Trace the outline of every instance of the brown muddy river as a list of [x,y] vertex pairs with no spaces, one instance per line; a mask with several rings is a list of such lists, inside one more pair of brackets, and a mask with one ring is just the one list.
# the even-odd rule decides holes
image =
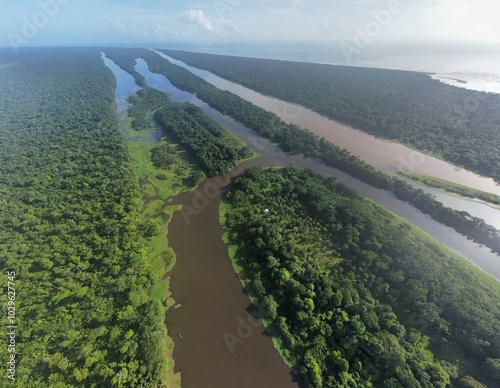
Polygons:
[[[221,190],[228,181],[229,176],[222,178],[212,178],[205,181],[196,191],[178,196],[173,203],[200,210],[190,215],[186,210],[175,213],[168,237],[170,245],[179,256],[171,277],[171,287],[175,301],[183,306],[179,309],[169,311],[167,317],[168,328],[175,341],[174,356],[177,369],[181,371],[183,387],[239,387],[300,387],[297,378],[285,364],[273,346],[271,338],[266,332],[241,284],[228,256],[226,247],[221,239],[223,231],[218,222],[218,212]],[[269,165],[267,161],[259,160],[260,164]],[[257,164],[253,160],[245,166]],[[239,167],[236,172],[242,171]]]
[[[222,90],[227,90],[256,105],[274,113],[287,123],[292,123],[307,129],[316,134],[347,150],[383,172],[393,175],[400,171],[405,171],[432,176],[500,195],[500,185],[490,178],[482,177],[472,172],[456,167],[449,163],[424,154],[397,143],[378,138],[356,129],[343,125],[306,108],[284,101],[261,94],[238,84],[223,79],[207,71],[198,69],[187,65],[183,62],[172,58],[162,53],[155,51],[164,58],[175,64],[182,66],[203,79]],[[451,196],[418,184],[410,182],[415,186],[433,195],[441,202],[447,206],[460,211],[466,211],[472,215],[483,219],[489,224],[500,229],[500,211],[484,204]]]
[[[191,388],[206,387],[299,387],[301,383],[284,363],[274,347],[261,322],[252,315],[252,306],[233,268],[225,246],[221,239],[222,231],[218,219],[218,208],[223,187],[229,182],[228,176],[208,179],[194,192],[182,194],[174,199],[173,203],[184,205],[184,211],[175,213],[169,229],[168,241],[179,257],[171,275],[171,287],[174,298],[181,308],[169,310],[167,316],[168,330],[175,343],[174,351],[176,371],[181,371],[183,387]],[[221,114],[189,93],[182,92],[172,86],[165,77],[150,73],[144,61],[138,60],[137,70],[148,79],[148,84],[160,90],[171,92],[173,101],[189,101],[200,107],[208,114],[234,133],[262,155],[235,169],[230,175],[234,176],[240,174],[244,168],[252,166],[282,166],[293,165],[316,170],[328,176],[333,176],[419,227],[468,259],[494,277],[500,279],[499,258],[485,247],[481,247],[452,230],[436,222],[409,205],[398,200],[391,193],[375,189],[337,170],[325,166],[321,163],[299,155],[287,156],[272,144],[230,118]],[[131,89],[135,88],[133,78],[116,68],[110,60],[104,60],[115,74],[119,86],[128,83]],[[195,209],[191,215],[188,209]],[[123,97],[117,93],[117,99]]]

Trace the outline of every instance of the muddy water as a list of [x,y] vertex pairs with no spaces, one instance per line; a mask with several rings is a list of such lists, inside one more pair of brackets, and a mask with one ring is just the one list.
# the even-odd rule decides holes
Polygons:
[[[164,58],[189,70],[194,74],[221,89],[230,91],[260,107],[273,112],[286,122],[301,126],[345,149],[382,171],[392,175],[401,170],[437,177],[482,190],[500,195],[500,186],[495,183],[493,179],[483,177],[445,162],[411,149],[400,144],[377,138],[363,132],[338,123],[306,108],[264,95],[216,76],[210,72],[191,67],[184,63],[159,52],[155,51]],[[482,203],[460,199],[414,183],[409,182],[421,189],[434,195],[445,205],[457,210],[466,211],[472,215],[483,219],[490,225],[500,228],[500,211],[492,208]]]
[[[176,213],[170,226],[169,243],[179,256],[171,277],[171,286],[175,300],[183,306],[177,310],[170,310],[167,319],[168,328],[175,341],[174,355],[177,367],[181,370],[183,387],[229,387],[299,387],[299,383],[274,348],[270,336],[266,333],[261,321],[250,314],[253,310],[250,300],[242,288],[241,283],[230,262],[225,245],[221,239],[223,233],[218,221],[221,181],[225,183],[225,178],[213,178],[205,181],[196,191],[178,196],[173,203],[201,207],[200,214],[189,216],[182,212]],[[177,333],[181,333],[182,341]]]
[[[315,170],[327,176],[335,177],[340,181],[352,187],[362,194],[395,213],[422,229],[445,245],[460,254],[495,278],[500,279],[500,259],[487,248],[475,243],[451,229],[435,221],[429,216],[423,214],[412,206],[397,199],[389,192],[376,189],[338,170],[326,166],[322,163],[299,155],[287,156],[277,147],[265,139],[261,138],[251,130],[229,117],[222,114],[194,96],[188,93],[180,91],[171,84],[168,79],[161,75],[150,73],[144,60],[138,60],[137,70],[148,80],[148,84],[161,90],[172,93],[172,99],[176,101],[188,100],[202,109],[209,115],[232,132],[249,145],[264,158],[258,160],[267,160],[268,166],[275,165],[285,166],[292,165]],[[428,189],[441,200],[448,196],[448,201],[465,201]]]
[[[230,180],[229,175],[224,178],[206,180],[199,189],[203,193],[206,187],[211,187],[209,202],[200,213],[186,221],[180,212],[175,213],[168,236],[170,244],[178,255],[178,260],[171,276],[171,287],[175,301],[183,306],[177,310],[171,309],[167,316],[168,329],[175,342],[174,352],[176,371],[182,371],[182,387],[271,387],[282,388],[303,386],[302,380],[287,367],[274,347],[271,338],[266,332],[242,286],[232,266],[222,239],[222,230],[218,221],[218,208],[222,187]],[[166,78],[149,73],[140,59],[137,68],[148,80],[149,85],[171,94],[174,101],[189,101],[209,111],[212,116],[222,119],[221,115],[192,95],[175,89]],[[139,89],[132,77],[122,70],[111,61],[103,56],[104,63],[115,73],[117,81],[116,101],[119,112],[123,112],[128,106],[125,100],[130,93]],[[174,203],[195,204],[198,191],[177,196]],[[273,161],[262,157],[245,165],[273,166]],[[233,175],[243,170],[238,168]],[[269,147],[272,154],[274,145]]]
[[[176,310],[170,310],[167,319],[168,328],[175,342],[174,352],[177,369],[182,371],[183,387],[300,387],[273,347],[270,337],[265,334],[263,326],[250,315],[251,305],[232,266],[221,238],[222,231],[218,221],[218,207],[220,200],[221,189],[228,181],[227,177],[209,179],[203,183],[197,191],[176,197],[174,203],[184,205],[185,209],[195,208],[197,212],[188,217],[183,212],[176,212],[169,229],[169,243],[180,256],[171,274],[171,286],[174,298],[182,307]],[[434,221],[410,206],[394,198],[390,193],[375,189],[337,170],[325,166],[319,162],[299,155],[288,156],[268,141],[259,137],[249,129],[211,108],[194,96],[174,88],[165,77],[149,73],[144,62],[139,60],[136,69],[148,79],[148,84],[161,90],[170,92],[174,101],[189,101],[197,105],[261,154],[259,158],[248,162],[231,173],[236,175],[249,166],[282,166],[293,165],[313,169],[329,176],[333,176],[433,235],[443,243],[463,255],[496,278],[500,280],[500,270],[497,257],[450,229]]]
[[285,121],[304,127],[346,149],[377,168],[388,173],[394,173],[400,170],[411,170],[418,173],[446,179],[472,187],[500,195],[500,187],[492,179],[482,177],[463,169],[459,169],[448,163],[418,152],[396,143],[374,137],[363,132],[338,123],[301,106],[263,95],[240,85],[226,80],[204,70],[197,69],[157,51],[156,52],[164,58],[187,69],[217,87],[221,89],[230,91],[251,102],[258,106],[275,113]]
[[[169,331],[174,337],[175,344],[174,353],[176,365],[182,373],[183,387],[273,387],[302,386],[293,377],[290,370],[284,365],[261,324],[250,315],[252,307],[230,262],[225,245],[221,239],[222,231],[218,221],[218,208],[222,191],[228,182],[228,176],[221,178],[211,178],[206,181],[194,192],[178,196],[173,203],[183,205],[184,210],[175,214],[169,229],[169,243],[178,254],[178,261],[172,272],[171,286],[175,300],[183,306],[179,309],[169,312],[167,319]],[[462,246],[469,256],[477,254],[477,250],[469,251],[470,244],[468,240],[384,192],[380,190],[373,190],[363,183],[313,160],[299,156],[288,157],[271,145],[260,143],[262,156],[235,169],[231,175],[236,176],[249,166],[284,166],[289,164],[312,168],[328,176],[334,176],[341,181],[348,182],[360,192],[369,194],[373,199],[406,218],[416,225],[443,236],[444,242],[454,246]],[[475,263],[500,279],[496,257],[482,247],[483,253]]]

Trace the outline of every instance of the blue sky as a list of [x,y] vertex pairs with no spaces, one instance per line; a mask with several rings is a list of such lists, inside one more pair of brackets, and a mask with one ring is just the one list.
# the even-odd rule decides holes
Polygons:
[[500,13],[500,3],[496,0],[212,0],[208,1],[158,0],[20,0],[14,1],[0,0],[0,46],[63,45],[88,44],[131,44],[194,41],[251,41],[292,40],[351,41],[361,34],[370,34],[370,39],[387,40],[442,40],[492,42],[500,42],[500,24],[495,19]]

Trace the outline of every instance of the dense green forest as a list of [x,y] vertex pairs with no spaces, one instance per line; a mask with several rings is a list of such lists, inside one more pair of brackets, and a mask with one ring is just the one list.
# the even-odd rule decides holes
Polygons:
[[[8,271],[15,272],[16,374],[15,385],[20,387],[79,386],[91,387],[120,386],[153,387],[163,385],[168,366],[165,355],[166,328],[163,323],[165,313],[161,302],[147,296],[153,281],[152,271],[146,263],[145,229],[140,218],[142,197],[137,180],[130,167],[130,154],[117,126],[114,97],[115,79],[100,58],[99,50],[73,49],[24,50],[15,56],[17,63],[0,70],[0,204],[0,280],[6,292]],[[1,314],[1,338],[7,338],[6,314]],[[0,359],[4,367],[10,354],[2,350]],[[0,297],[2,307],[7,305],[7,292]],[[7,381],[4,369],[1,385]]]
[[141,89],[127,98],[127,101],[130,105],[127,111],[128,116],[132,118],[131,126],[135,131],[148,130],[150,131],[155,129],[155,125],[150,119],[149,114],[171,103],[170,97],[168,95],[157,90],[146,86]]
[[[286,124],[273,113],[260,108],[230,92],[220,90],[182,67],[172,64],[152,51],[143,49],[121,49],[119,66],[122,62],[124,71],[130,67],[130,63],[135,63],[135,58],[143,58],[148,64],[149,70],[166,76],[175,87],[192,93],[218,111],[231,117],[253,130],[258,134],[275,142],[286,152],[301,153],[313,157],[319,157],[327,163],[345,172],[378,188],[387,188],[389,184],[388,177],[348,152],[307,131],[295,125]],[[129,56],[128,61],[125,56],[126,52]]]
[[247,290],[261,310],[269,331],[279,338],[282,352],[304,376],[311,387],[446,387],[491,387],[500,385],[500,284],[469,263],[405,221],[331,178],[326,178],[314,172],[295,168],[273,169],[253,168],[237,179],[225,196],[221,210],[228,243],[237,247],[233,260],[242,270],[239,274]]
[[[172,136],[186,148],[193,159],[197,161],[207,176],[223,175],[235,167],[238,161],[250,157],[254,154],[248,147],[200,109],[188,102],[180,104],[176,103],[167,104],[164,109],[157,110],[154,115],[155,122],[161,127],[163,132]],[[126,49],[105,49],[106,55],[124,70],[138,79],[142,76],[134,70],[135,58],[160,58],[157,54],[145,49],[134,50]],[[141,94],[148,94],[149,101],[157,101],[158,107],[163,106],[166,97],[157,97],[160,92],[148,87],[138,92],[137,96],[141,99]],[[144,114],[137,120],[131,125],[145,126],[148,119]],[[156,69],[159,65],[155,62],[152,67]],[[130,102],[135,102],[131,96]],[[148,66],[153,65],[148,61]],[[140,105],[136,105],[138,110]],[[137,115],[135,111],[131,113]]]
[[[310,132],[292,124],[286,124],[273,113],[260,108],[230,92],[220,90],[182,67],[172,64],[152,51],[143,49],[122,49],[120,59],[125,63],[124,68],[128,68],[135,59],[140,57],[146,60],[149,68],[153,71],[166,76],[175,87],[197,95],[201,99],[220,112],[230,116],[253,130],[258,134],[276,143],[286,152],[301,153],[307,156],[321,159],[328,165],[336,168],[375,187],[392,191],[398,199],[408,202],[424,213],[429,215],[439,222],[453,228],[460,233],[478,242],[487,246],[496,252],[500,252],[500,232],[480,219],[462,211],[457,211],[447,207],[419,189],[415,189],[403,180],[396,177],[392,177],[379,171],[343,149]],[[128,61],[125,55],[127,51],[129,56]]]
[[[163,218],[163,196],[153,184],[192,171],[182,163],[177,145],[163,143],[133,148],[131,156],[117,126],[114,98],[115,77],[104,66],[97,50],[27,50],[6,59],[0,54],[0,63],[16,62],[0,71],[0,251],[1,282],[6,290],[8,272],[15,272],[17,387],[78,386],[164,386],[167,371],[164,308],[154,283],[156,275],[148,260],[148,239],[158,232],[158,224],[144,220],[142,198],[152,199],[150,211]],[[239,259],[245,267],[251,289],[293,360],[313,386],[337,386],[341,383],[360,386],[445,386],[450,380],[455,386],[480,387],[475,379],[498,386],[500,370],[498,283],[394,216],[331,179],[297,169],[255,170],[240,178],[228,196],[227,227],[234,242],[240,244]],[[499,242],[493,230],[474,228],[481,223],[443,206],[400,180],[393,180],[335,146],[295,126],[287,126],[273,115],[228,93],[214,90],[146,49],[142,54],[179,83],[191,84],[194,92],[221,107],[223,112],[240,118],[287,150],[323,158],[380,188],[388,188],[436,214],[441,214],[468,228]],[[230,170],[242,158],[252,156],[247,148],[192,104],[172,104],[166,95],[146,87],[130,98],[131,127],[139,131],[154,129],[149,119],[152,110],[167,136],[173,136],[209,176]],[[141,165],[137,169],[148,170],[148,179],[141,179],[142,194],[129,160],[135,153],[156,167]],[[195,186],[204,175],[197,171],[189,185]],[[121,61],[126,65],[134,55],[121,55]],[[4,313],[1,319],[3,338],[7,326]],[[6,307],[9,296],[2,293],[0,303]],[[9,353],[1,352],[0,360],[5,366]],[[163,244],[166,236],[159,234],[156,243]]]
[[493,178],[500,183],[500,131],[500,95],[473,91],[444,84],[422,73],[283,61],[194,53],[170,50],[161,51],[192,66],[208,70],[217,75],[265,94],[305,106],[323,115],[373,134],[405,143],[426,152],[430,152],[468,169]]
[[154,120],[165,133],[173,135],[189,152],[192,158],[197,161],[208,177],[223,175],[231,170],[237,165],[239,161],[250,157],[254,154],[249,147],[233,136],[223,127],[207,115],[199,108],[187,102],[180,104],[172,104],[154,113]]

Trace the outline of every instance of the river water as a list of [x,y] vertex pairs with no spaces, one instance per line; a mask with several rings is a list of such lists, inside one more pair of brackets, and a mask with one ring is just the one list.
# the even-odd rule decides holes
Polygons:
[[[138,58],[136,68],[148,81],[148,85],[172,94],[172,101],[188,101],[198,106],[262,155],[237,168],[225,177],[207,179],[195,192],[181,194],[171,203],[184,205],[184,209],[192,209],[194,213],[176,212],[169,228],[169,243],[179,256],[171,276],[171,287],[174,299],[183,306],[176,310],[170,310],[167,317],[168,328],[175,342],[174,356],[176,361],[176,369],[182,372],[183,387],[296,387],[302,384],[284,364],[260,322],[251,316],[252,306],[231,264],[226,248],[221,239],[222,231],[218,221],[218,208],[223,190],[230,178],[239,175],[246,168],[253,166],[284,166],[293,165],[316,170],[328,176],[333,176],[422,229],[481,268],[495,278],[500,279],[500,259],[486,248],[472,242],[453,230],[438,223],[409,205],[398,200],[389,192],[376,189],[320,162],[300,155],[287,156],[278,148],[239,123],[215,110],[191,94],[177,90],[164,76],[151,73],[144,60]],[[115,72],[120,91],[128,88],[132,91],[138,89],[132,77],[116,66],[109,66],[109,60],[105,59],[105,63]],[[180,333],[185,340],[180,339],[176,333]]]
[[[278,115],[286,122],[293,123],[306,128],[317,134],[335,142],[338,136],[342,139],[341,146],[385,172],[394,175],[400,170],[409,171],[441,178],[500,195],[500,187],[493,180],[459,168],[448,163],[408,148],[400,144],[377,138],[363,132],[333,121],[303,107],[260,94],[249,89],[216,76],[208,71],[197,69],[157,51],[153,50],[167,60],[183,67],[221,89],[230,91],[255,104]],[[393,202],[394,197],[390,194],[381,195],[380,191],[334,169],[328,172],[326,166],[307,166],[308,163],[300,162],[299,167],[312,168],[339,178],[343,182],[355,188],[364,195],[370,198],[418,226],[458,253],[464,256],[494,277],[499,278],[500,266],[495,254],[488,249],[472,242],[454,231],[436,222],[434,223],[462,237],[459,239],[449,238],[443,230],[437,230],[434,225],[424,222],[417,216],[402,208],[399,201]],[[414,186],[434,196],[445,205],[457,210],[466,211],[472,215],[483,219],[490,225],[500,228],[500,211],[482,203],[459,198],[408,180]],[[205,111],[232,131],[236,123],[198,100]],[[149,75],[159,82],[162,75]],[[264,140],[252,132],[252,138],[258,138],[260,143]],[[248,135],[242,139],[248,143]],[[421,215],[419,211],[410,206],[410,208]],[[394,156],[399,153],[398,162]],[[432,221],[429,215],[424,217]],[[287,164],[294,164],[290,160]]]
[[[182,194],[175,199],[173,204],[190,205],[202,209],[199,214],[187,217],[185,213],[176,213],[169,227],[169,243],[179,256],[171,275],[171,287],[175,301],[183,306],[176,310],[169,310],[167,317],[169,332],[173,335],[177,332],[182,334],[184,340],[174,337],[175,342],[174,355],[176,367],[181,371],[183,387],[249,387],[296,387],[300,385],[274,348],[270,337],[266,332],[260,320],[252,315],[255,310],[245,292],[228,256],[227,249],[222,240],[223,231],[218,222],[218,209],[223,185],[215,178],[206,180],[195,192]],[[207,197],[203,193],[210,193]]]
[[[306,108],[267,96],[221,78],[207,71],[194,68],[155,50],[160,55],[171,62],[183,67],[220,89],[229,91],[254,104],[274,113],[286,122],[295,124],[307,129],[358,156],[363,160],[380,170],[393,176],[400,170],[444,179],[464,185],[500,195],[500,187],[493,179],[484,177],[411,149],[400,144],[375,137],[359,130],[340,124]],[[489,224],[500,229],[500,211],[480,202],[461,199],[410,181],[413,185],[433,195],[445,205],[454,209],[467,212],[474,216],[484,219]]]
[[[218,221],[218,209],[223,184],[213,178],[205,181],[196,192],[180,194],[171,204],[197,203],[198,193],[208,186],[216,188],[216,194],[211,194],[210,199],[196,217],[191,217],[187,223],[180,212],[175,213],[169,228],[169,243],[179,257],[171,275],[171,288],[174,298],[181,308],[168,310],[167,321],[169,332],[175,343],[174,352],[176,372],[181,371],[183,387],[251,388],[256,387],[294,388],[303,386],[303,380],[287,367],[274,347],[271,339],[244,290],[228,256],[227,249],[222,240],[222,229]],[[172,93],[172,101],[189,101],[207,111],[220,120],[223,116],[190,94],[175,89],[166,78],[149,73],[146,63],[139,59],[137,70],[147,77],[149,85],[162,91]],[[125,100],[129,94],[140,89],[130,75],[117,66],[114,62],[103,56],[104,63],[113,71],[117,80],[116,100],[118,113],[124,112],[128,105]],[[251,161],[251,165],[272,165],[273,161],[260,158],[258,162]],[[233,174],[243,171],[240,167]]]

